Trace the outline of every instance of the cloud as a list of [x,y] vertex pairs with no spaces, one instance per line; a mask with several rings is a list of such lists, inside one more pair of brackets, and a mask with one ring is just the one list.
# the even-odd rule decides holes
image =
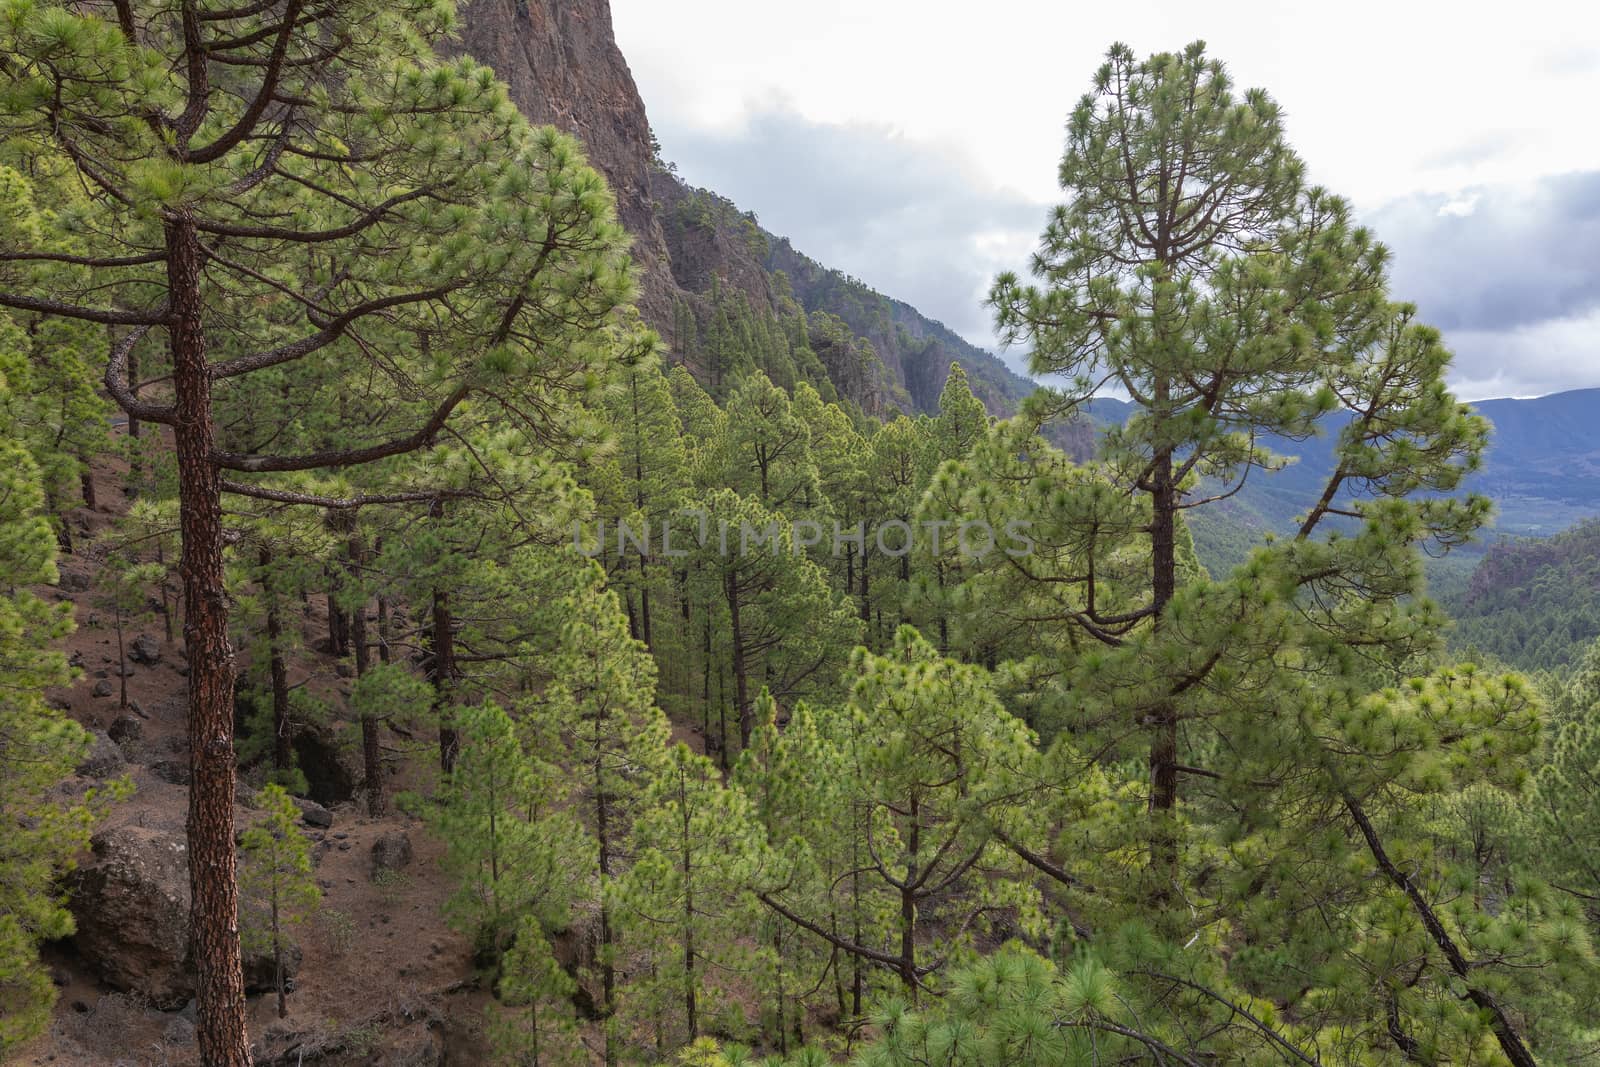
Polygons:
[[1364,220],[1393,251],[1393,290],[1398,297],[1416,302],[1424,319],[1440,327],[1456,355],[1456,384],[1465,396],[1533,395],[1600,384],[1600,170],[1548,177],[1515,185],[1473,187],[1450,194],[1420,194],[1393,201],[1367,214]]
[[[677,162],[685,177],[757,212],[765,228],[791,239],[799,250],[917,308],[979,345],[996,350],[991,317],[981,304],[996,271],[1025,268],[1049,206],[996,184],[960,149],[911,138],[884,124],[814,122],[780,98],[751,103],[742,122],[723,128],[661,126],[664,154]],[[1584,171],[1508,185],[1484,185],[1403,197],[1364,213],[1363,219],[1394,252],[1393,293],[1418,304],[1424,318],[1442,329],[1457,358],[1452,381],[1468,399],[1545,393],[1600,384],[1600,171]],[[1023,370],[1025,352],[1001,352],[1012,365]]]
[[1600,170],[1551,177],[1517,186],[1478,187],[1447,195],[1417,195],[1391,202],[1365,217],[1380,238],[1394,250],[1394,286],[1398,295],[1418,303],[1424,315],[1444,329],[1491,330],[1513,328],[1583,314],[1600,304]]
[[808,119],[776,100],[752,110],[738,127],[727,129],[658,127],[664,151],[691,183],[708,187],[758,215],[764,228],[791,239],[799,251],[912,305],[977,344],[993,347],[992,320],[981,304],[997,271],[1023,268],[1044,224],[1047,207],[1010,190],[995,187],[960,152],[906,137],[891,127],[858,123],[820,123]]

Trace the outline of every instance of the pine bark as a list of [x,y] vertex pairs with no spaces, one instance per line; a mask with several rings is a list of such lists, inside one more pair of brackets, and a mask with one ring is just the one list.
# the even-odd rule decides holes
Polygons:
[[265,620],[268,643],[269,671],[272,705],[273,763],[275,770],[284,771],[289,769],[293,762],[292,740],[289,721],[289,691],[286,662],[282,645],[281,609],[272,574],[273,558],[270,549],[262,548],[259,555],[260,578],[265,604]]
[[460,746],[459,731],[455,728],[450,708],[450,690],[456,671],[452,627],[452,619],[447,592],[435,590],[432,597],[432,627],[431,638],[432,652],[430,674],[436,693],[436,705],[439,718],[438,737],[441,772],[451,774]]
[[725,582],[726,595],[730,618],[731,651],[740,738],[741,751],[748,749],[754,727],[753,708],[749,700],[746,656],[741,621],[741,597],[736,573],[730,573]]
[[175,412],[174,437],[178,466],[183,551],[180,566],[184,592],[184,632],[189,666],[188,707],[191,777],[187,829],[191,893],[191,951],[196,972],[197,1027],[200,1058],[209,1067],[247,1067],[251,1063],[238,926],[238,900],[234,835],[235,771],[233,728],[234,662],[227,631],[220,473],[215,463],[211,387],[201,309],[200,275],[202,255],[192,215],[179,210],[164,223],[172,320],[169,330]]
[[[382,815],[385,809],[385,801],[378,719],[370,708],[363,708],[360,718],[363,755],[363,769],[369,815],[375,817]],[[366,625],[366,603],[364,597],[350,614],[350,637],[354,652],[356,678],[360,680],[371,668],[371,654]],[[365,558],[365,549],[358,537],[353,536],[347,545],[348,561],[352,572],[362,564]],[[359,587],[359,575],[351,573],[351,582]]]

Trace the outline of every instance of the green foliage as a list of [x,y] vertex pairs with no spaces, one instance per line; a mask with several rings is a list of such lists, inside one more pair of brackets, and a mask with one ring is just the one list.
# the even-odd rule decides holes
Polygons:
[[280,785],[268,784],[256,799],[265,816],[244,830],[240,838],[241,944],[248,950],[270,952],[275,959],[280,1018],[284,1011],[285,978],[282,961],[290,930],[306,920],[322,898],[314,876],[309,844],[299,825],[299,813],[291,797]]
[[[125,788],[115,784],[67,804],[57,799],[55,786],[76,767],[89,748],[89,733],[45,702],[45,688],[67,685],[74,677],[64,655],[50,646],[73,630],[70,604],[49,604],[25,587],[56,581],[56,544],[47,515],[39,468],[8,422],[10,381],[0,368],[0,572],[7,583],[0,600],[0,754],[0,914],[0,1054],[8,1053],[44,1030],[56,993],[36,954],[41,943],[70,935],[74,926],[58,881],[88,843],[89,833],[104,804],[121,796]],[[0,315],[0,328],[11,325]]]
[[1504,541],[1491,545],[1472,573],[1466,587],[1445,601],[1456,623],[1450,638],[1454,648],[1476,650],[1524,670],[1558,670],[1575,668],[1600,632],[1600,612],[1596,611],[1594,591],[1600,580],[1600,520],[1589,520],[1549,538]]
[[518,1067],[558,1067],[565,1064],[582,1065],[591,1062],[574,1018],[571,997],[578,991],[575,981],[558,965],[544,931],[531,916],[523,921],[502,963],[498,1005],[490,1009],[488,1030],[498,1061]]
[[1074,1067],[1107,1059],[1160,1063],[1174,1051],[1159,1035],[1142,1031],[1143,1022],[1126,1002],[1116,976],[1091,956],[1072,963],[1064,972],[1021,946],[1010,945],[952,975],[948,995],[926,1011],[917,1011],[903,1000],[887,999],[874,1013],[875,1040],[851,1062],[859,1067],[898,1067],[935,1062],[961,1067],[987,1067],[994,1064],[1025,1063],[1048,1067]]
[[752,887],[760,882],[766,859],[760,823],[744,793],[724,786],[715,764],[680,744],[673,747],[643,803],[643,814],[634,822],[630,840],[632,866],[612,887],[618,925],[640,977],[630,985],[624,1009],[654,1030],[658,1044],[692,1043],[705,1030],[735,1036],[745,1029],[737,993],[756,977],[759,959],[753,945],[727,936],[730,929],[751,929],[759,911]]
[[527,921],[542,929],[561,929],[568,921],[576,871],[581,870],[585,836],[570,812],[561,808],[563,785],[553,768],[524,752],[515,723],[493,702],[457,710],[456,721],[462,740],[461,754],[436,803],[426,809],[429,826],[447,842],[447,867],[460,883],[446,907],[452,926],[472,937],[481,961],[494,967]]

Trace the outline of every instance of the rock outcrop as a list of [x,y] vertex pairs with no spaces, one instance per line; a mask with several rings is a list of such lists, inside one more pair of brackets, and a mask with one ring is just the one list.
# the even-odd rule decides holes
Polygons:
[[653,325],[670,321],[674,289],[665,238],[650,190],[654,142],[645,107],[614,36],[609,0],[470,0],[460,9],[460,37],[448,45],[448,52],[469,54],[494,68],[520,110],[534,123],[552,125],[581,139],[591,163],[603,174],[616,196],[620,220],[634,238],[634,256],[641,273],[640,309]]
[[578,137],[616,196],[619,218],[632,236],[641,284],[639,310],[670,346],[672,360],[703,371],[699,335],[714,317],[712,291],[739,294],[755,315],[776,319],[783,313],[788,292],[803,311],[841,316],[858,337],[871,344],[883,366],[861,373],[847,360],[827,368],[837,392],[870,413],[933,410],[952,360],[962,362],[976,393],[995,415],[1010,414],[1034,384],[1009,370],[1003,362],[910,307],[810,260],[715,194],[689,187],[658,158],[646,108],[614,36],[609,0],[471,0],[459,11],[460,35],[445,47],[449,54],[469,54],[486,63],[508,84],[513,101],[534,122],[551,124]]
[[[180,832],[126,825],[99,831],[91,841],[92,858],[74,873],[71,907],[77,928],[73,945],[104,982],[118,990],[137,994],[158,1008],[177,1009],[194,994],[194,973],[187,960],[190,900],[187,847]],[[263,991],[273,984],[273,963],[269,955],[246,955],[245,980],[250,991]],[[296,973],[302,956],[296,946],[284,954],[288,975]]]

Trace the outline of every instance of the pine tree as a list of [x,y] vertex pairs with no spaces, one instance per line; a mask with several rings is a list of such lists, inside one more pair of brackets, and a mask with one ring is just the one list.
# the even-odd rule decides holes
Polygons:
[[565,800],[562,781],[555,768],[525,752],[516,727],[505,711],[493,703],[459,709],[458,722],[462,737],[461,757],[436,801],[425,809],[430,826],[448,843],[447,867],[460,881],[446,908],[452,926],[472,937],[480,962],[496,968],[530,921],[541,941],[545,930],[559,930],[567,924],[569,903],[576,892],[572,872],[581,869],[586,836],[571,814],[558,806]]
[[905,605],[912,577],[911,558],[916,542],[912,521],[925,486],[928,427],[926,419],[915,420],[900,416],[883,425],[870,439],[871,453],[867,465],[868,498],[864,507],[868,532],[867,557],[860,574],[859,609],[863,623],[868,625],[869,643],[876,648],[886,645],[905,616]]
[[561,1065],[588,1065],[590,1059],[573,1016],[572,999],[578,987],[555,958],[544,930],[533,917],[523,919],[513,944],[502,961],[498,1009],[491,1009],[489,1029],[491,1040],[501,1062],[517,1067],[557,1067]]
[[[227,1067],[249,1062],[235,921],[232,719],[233,672],[224,602],[222,492],[273,493],[261,475],[360,464],[420,447],[476,400],[492,408],[497,385],[535,382],[549,401],[538,405],[550,436],[568,397],[585,392],[613,349],[599,329],[630,292],[624,237],[603,184],[567,137],[527,127],[488,70],[466,60],[441,65],[428,46],[451,27],[448,5],[357,2],[316,9],[286,1],[195,13],[181,33],[160,4],[118,4],[114,20],[76,5],[8,4],[1,45],[14,99],[0,132],[24,151],[69,165],[97,200],[81,247],[8,239],[0,307],[111,327],[114,337],[105,382],[129,417],[171,426],[180,479],[193,783],[188,821],[201,1054]],[[321,389],[317,367],[367,371],[391,358],[409,388],[366,437],[290,454],[257,452],[267,438],[223,444],[213,410],[255,373]],[[128,373],[130,355],[147,350],[171,377],[170,399],[147,397]],[[290,420],[299,400],[293,388],[272,408]]]
[[780,514],[725,488],[704,498],[704,540],[691,551],[692,581],[699,603],[717,606],[717,629],[725,628],[740,746],[747,746],[755,726],[755,695],[764,684],[780,701],[810,694],[829,694],[859,630],[846,602],[829,591],[824,572],[796,548],[792,528]]
[[623,874],[626,838],[647,786],[666,752],[667,722],[653,702],[656,674],[647,650],[628,634],[625,617],[613,593],[588,587],[551,606],[552,613],[565,620],[560,648],[552,664],[553,678],[541,696],[529,699],[522,709],[522,730],[530,750],[553,762],[559,759],[570,766],[574,807],[589,835],[590,856],[571,869],[584,872],[586,899],[596,915],[600,993],[595,1001],[604,1027],[605,1061],[617,1063],[619,1038],[616,1021],[619,1000],[617,932],[610,903],[613,881]]
[[612,528],[624,522],[631,531],[644,534],[644,542],[637,554],[619,555],[611,583],[623,597],[631,618],[637,621],[636,634],[654,653],[652,591],[659,603],[665,589],[649,546],[680,509],[688,476],[688,463],[683,435],[668,383],[653,353],[645,353],[620,369],[617,389],[606,394],[605,408],[610,428],[616,436],[616,452],[594,480],[601,522]]
[[791,398],[763,374],[755,373],[741,380],[726,401],[723,439],[720,444],[718,483],[756,500],[771,511],[780,512],[793,519],[807,517],[822,501],[816,466],[811,454],[811,427],[795,413]]
[[993,547],[999,532],[989,527],[971,528],[960,513],[960,501],[950,499],[951,480],[944,476],[944,465],[963,459],[987,434],[989,423],[986,409],[970,390],[960,363],[952,363],[939,400],[938,415],[931,421],[924,458],[927,469],[921,479],[927,490],[916,511],[917,536],[912,561],[914,576],[907,594],[912,621],[936,636],[941,652],[951,652],[951,600],[953,587],[959,584],[964,556]]
[[[858,945],[886,946],[893,940],[898,922],[898,901],[871,872],[867,833],[870,803],[858,788],[851,761],[851,710],[798,703],[790,710],[787,723],[779,728],[776,704],[764,690],[756,705],[759,728],[735,769],[734,783],[751,799],[770,847],[769,872],[756,888],[779,899],[805,922]],[[843,960],[832,942],[812,935],[808,928],[773,911],[764,926],[761,941],[772,945],[771,1004],[767,1010],[769,1039],[784,1053],[799,1036],[810,1006],[819,1012],[834,1011],[840,1020],[862,1018],[868,996],[878,988],[873,979],[875,963],[859,954],[846,953]],[[833,978],[831,991],[826,988],[830,970]]]
[[[648,976],[634,981],[626,992],[635,1015],[652,1021],[657,1032],[688,1045],[713,1025],[717,1033],[737,1033],[741,1023],[735,1006],[741,985],[756,973],[755,952],[733,934],[751,926],[757,904],[750,887],[761,879],[764,857],[760,826],[747,799],[736,789],[725,787],[714,763],[679,743],[669,753],[642,805],[645,813],[635,821],[631,835],[632,867],[615,883],[613,899],[620,929],[635,953],[644,952],[649,958]],[[665,1018],[681,1019],[683,1034],[661,1022]]]
[[[1139,663],[1156,664],[1171,682],[1148,687],[1126,712],[1148,737],[1154,897],[1171,896],[1179,850],[1172,824],[1186,765],[1181,726],[1197,713],[1187,699],[1221,662],[1170,647],[1193,642],[1173,630],[1180,610],[1194,622],[1194,608],[1179,608],[1181,515],[1225,498],[1254,470],[1283,464],[1263,443],[1304,439],[1322,423],[1340,421],[1337,469],[1298,532],[1300,547],[1282,554],[1306,594],[1351,603],[1343,594],[1353,586],[1373,605],[1394,603],[1416,591],[1402,578],[1416,568],[1395,558],[1430,537],[1447,546],[1469,534],[1487,513],[1484,500],[1394,503],[1417,489],[1449,493],[1478,461],[1487,428],[1449,395],[1441,376],[1447,358],[1436,332],[1413,322],[1413,310],[1387,300],[1384,248],[1353,222],[1346,202],[1304,182],[1304,167],[1284,138],[1279,107],[1260,89],[1236,97],[1225,70],[1198,44],[1138,61],[1125,45],[1115,45],[1071,119],[1059,178],[1071,201],[1053,214],[1033,264],[1035,287],[1003,273],[990,291],[999,326],[1009,341],[1030,344],[1034,372],[1064,376],[1072,382],[1039,410],[1071,412],[1105,385],[1125,390],[1136,406],[1134,417],[1105,436],[1103,467],[1114,486],[1143,502],[1150,564],[1143,594],[1119,611],[1081,597],[1075,620],[1113,662],[1136,648]],[[1329,516],[1354,516],[1368,524],[1367,538],[1324,549],[1305,548],[1313,534],[1328,535]],[[1079,574],[1096,574],[1124,541],[1121,531],[1104,551],[1090,530],[1081,544]],[[1377,622],[1387,611],[1376,606],[1328,626]]]
[[313,874],[309,845],[299,827],[299,811],[280,785],[267,785],[256,799],[265,816],[241,834],[241,886],[243,927],[241,938],[244,945],[271,953],[274,963],[274,981],[279,1019],[287,1014],[284,958],[289,929],[304,921],[322,898]]
[[910,998],[959,950],[974,924],[993,911],[1013,910],[1023,928],[1038,928],[1037,902],[1030,885],[1005,877],[1017,861],[991,836],[981,810],[990,775],[1027,762],[1033,748],[1029,731],[1000,707],[985,671],[940,656],[913,628],[902,627],[889,653],[880,657],[858,648],[851,666],[856,679],[843,740],[849,787],[862,801],[869,876],[881,882],[896,901],[898,923],[892,947],[884,950],[835,932],[807,918],[776,893],[761,896],[773,910],[839,948],[892,971]]
[[[47,513],[39,470],[9,418],[9,383],[0,358],[0,570],[7,584],[0,602],[0,738],[0,852],[0,1056],[6,1056],[46,1029],[55,997],[54,986],[38,958],[39,945],[71,935],[74,925],[57,881],[88,843],[89,834],[101,804],[122,794],[119,786],[94,791],[77,803],[61,804],[52,796],[59,781],[69,774],[89,749],[89,733],[49,705],[43,696],[47,687],[68,685],[73,675],[64,655],[50,646],[73,630],[70,604],[48,604],[25,587],[56,581],[56,545]],[[0,313],[0,344],[16,337],[7,318]]]
[[[48,513],[53,517],[63,551],[72,551],[72,532],[66,513],[75,498],[91,509],[97,505],[89,460],[110,447],[107,402],[94,387],[93,362],[103,344],[104,334],[93,324],[55,319],[32,323],[26,331],[8,315],[0,325],[0,373],[10,385],[5,395],[6,419],[14,435],[27,448],[39,473]],[[34,186],[13,168],[0,163],[0,196],[10,207],[10,216],[0,227],[5,240],[20,238],[37,240],[50,212],[37,203]],[[72,185],[62,180],[54,191],[59,196],[72,197]],[[50,179],[64,179],[66,174],[53,174]]]

